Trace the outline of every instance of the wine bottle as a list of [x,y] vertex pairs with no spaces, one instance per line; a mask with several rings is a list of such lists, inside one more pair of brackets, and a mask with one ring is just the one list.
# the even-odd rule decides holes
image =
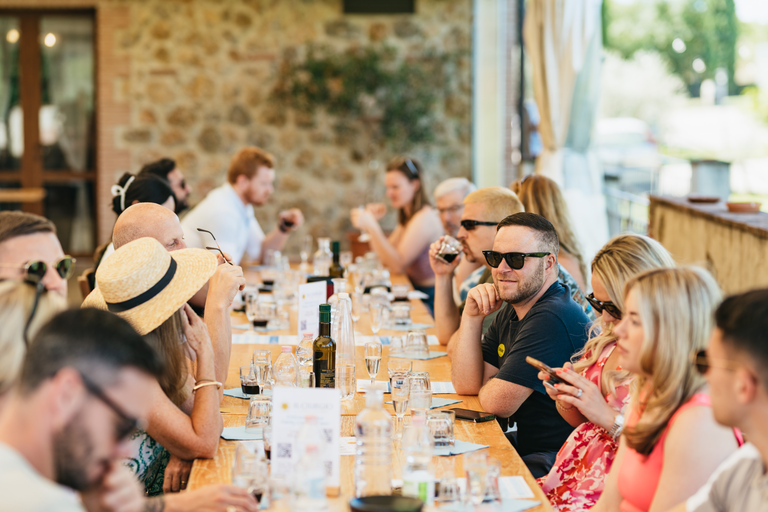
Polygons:
[[332,241],[332,247],[333,261],[329,268],[329,276],[332,278],[344,278],[344,267],[340,263],[340,246],[338,241]]
[[313,371],[315,375],[315,387],[322,388],[335,388],[336,346],[336,344],[331,337],[331,308],[329,304],[320,304],[319,309],[320,320],[319,323],[319,334],[313,343]]

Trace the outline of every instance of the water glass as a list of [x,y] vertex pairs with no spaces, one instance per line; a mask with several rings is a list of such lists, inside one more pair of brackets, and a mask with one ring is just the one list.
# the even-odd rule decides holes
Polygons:
[[352,303],[351,315],[354,322],[357,323],[361,316],[363,309],[363,294],[358,292],[353,292],[351,295],[351,305]]
[[264,395],[255,395],[250,398],[245,428],[246,432],[262,432],[263,426],[270,424],[272,405],[271,398]]
[[255,350],[252,359],[253,366],[256,370],[256,376],[261,386],[271,388],[274,383],[272,374],[271,351],[267,350]]
[[401,335],[394,335],[390,337],[390,356],[395,357],[404,353],[404,349],[406,340],[406,337]]
[[411,304],[406,302],[402,302],[400,303],[396,303],[391,306],[391,319],[393,324],[399,326],[407,326],[411,324]]
[[481,450],[465,454],[464,459],[463,466],[466,473],[468,495],[472,504],[479,505],[484,501],[487,483],[487,454],[485,450]]
[[365,362],[367,371],[371,380],[371,384],[375,384],[375,379],[379,371],[382,354],[382,347],[381,343],[373,341],[365,344]]
[[412,371],[410,376],[411,378],[411,385],[413,389],[413,387],[422,388],[427,390],[431,390],[431,386],[429,373],[426,371]]
[[501,474],[501,462],[494,458],[488,457],[487,461],[486,488],[484,502],[501,502],[501,495],[499,487],[499,478]]
[[352,264],[353,260],[353,256],[351,251],[344,251],[340,253],[340,259],[339,261],[342,266],[346,269]]
[[233,485],[246,489],[256,500],[262,509],[269,507],[269,470],[266,461],[258,454],[249,451],[245,446],[241,444],[236,449],[232,473],[232,481]]
[[451,410],[442,410],[427,413],[427,425],[433,438],[436,447],[455,446],[455,441],[454,427],[455,421],[455,412]]
[[390,379],[391,395],[396,416],[396,421],[395,430],[393,434],[393,440],[398,440],[402,439],[403,431],[403,419],[408,409],[410,389],[410,381],[407,373],[395,373]]
[[406,345],[406,352],[411,355],[418,356],[428,356],[429,352],[427,336],[425,330],[411,330],[408,334]]
[[341,391],[341,400],[347,400],[351,399],[354,397],[356,390],[356,369],[354,364],[341,364],[336,367],[336,375],[338,387]]
[[407,284],[393,284],[391,287],[395,302],[408,301],[408,293],[411,287]]
[[387,364],[388,374],[389,378],[391,379],[395,373],[405,373],[407,374],[411,372],[413,362],[409,360],[403,359],[394,358],[390,357]]
[[241,387],[243,394],[249,397],[260,393],[260,381],[257,372],[259,371],[252,365],[240,367],[240,377]]
[[411,381],[411,388],[409,398],[410,403],[409,404],[412,414],[425,414],[430,410],[432,401],[432,393],[429,389],[425,389],[422,387],[415,387],[413,381]]

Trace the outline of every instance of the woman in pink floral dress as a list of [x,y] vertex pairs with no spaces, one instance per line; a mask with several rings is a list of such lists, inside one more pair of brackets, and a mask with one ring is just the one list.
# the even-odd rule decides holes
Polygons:
[[582,351],[574,356],[575,362],[557,370],[558,377],[564,382],[552,385],[544,372],[539,374],[550,397],[554,399],[561,416],[575,428],[561,449],[549,474],[537,480],[556,511],[565,512],[586,510],[592,507],[599,498],[618,447],[618,439],[623,427],[623,411],[629,400],[630,376],[618,366],[618,355],[614,351],[617,342],[612,328],[621,317],[624,283],[633,276],[650,269],[674,266],[674,260],[658,242],[640,235],[627,234],[615,237],[598,252],[591,265],[593,293],[587,297],[599,316],[599,326],[593,326],[593,336]]

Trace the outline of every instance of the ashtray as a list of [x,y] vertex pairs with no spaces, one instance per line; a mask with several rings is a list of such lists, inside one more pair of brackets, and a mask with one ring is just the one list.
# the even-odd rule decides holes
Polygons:
[[726,205],[729,212],[738,213],[759,213],[762,203],[758,202],[727,202]]
[[393,495],[386,495],[384,496],[370,496],[352,499],[349,503],[350,507],[353,512],[420,512],[423,506],[423,502],[417,498]]
[[687,198],[688,201],[692,203],[702,203],[700,204],[715,203],[721,201],[721,198],[717,196],[695,195],[689,195]]

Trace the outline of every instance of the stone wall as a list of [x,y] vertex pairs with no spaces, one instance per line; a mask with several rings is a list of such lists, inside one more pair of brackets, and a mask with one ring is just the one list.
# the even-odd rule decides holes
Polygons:
[[[385,162],[395,155],[393,147],[374,138],[368,131],[339,134],[333,117],[321,112],[311,117],[276,103],[271,96],[283,59],[300,58],[308,43],[327,46],[340,52],[368,46],[396,48],[396,58],[406,62],[430,50],[458,55],[447,80],[432,84],[436,92],[434,142],[413,147],[408,153],[420,159],[427,169],[426,186],[430,192],[443,179],[454,176],[470,177],[472,0],[418,0],[416,15],[343,15],[340,0],[170,1],[166,0],[128,1],[117,2],[127,11],[128,22],[112,34],[113,54],[131,63],[125,76],[116,76],[111,86],[117,96],[129,106],[129,121],[117,126],[115,134],[118,149],[129,153],[129,169],[135,171],[146,162],[168,155],[176,160],[194,189],[192,204],[224,181],[230,157],[244,145],[259,145],[277,156],[276,192],[269,204],[257,210],[257,216],[266,230],[273,226],[277,210],[294,206],[302,208],[308,221],[303,233],[341,237],[349,227],[348,210],[365,201],[384,201],[383,175]],[[126,168],[102,169],[102,180],[115,181]],[[289,247],[293,253],[300,237],[294,236]]]

